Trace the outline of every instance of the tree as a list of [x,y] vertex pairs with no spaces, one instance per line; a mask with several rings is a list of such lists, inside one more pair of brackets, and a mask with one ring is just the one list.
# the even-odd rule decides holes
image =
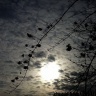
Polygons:
[[[79,86],[78,87],[81,85],[83,85],[83,88],[85,89],[83,89],[85,96],[87,96],[89,92],[89,90],[91,90],[95,87],[96,81],[96,70],[95,66],[96,58],[96,25],[95,21],[91,21],[90,20],[86,21],[86,22],[82,24],[83,25],[79,27],[75,30],[73,28],[73,32],[76,31],[77,34],[74,36],[80,37],[81,41],[80,39],[78,43],[77,42],[77,47],[73,47],[75,46],[73,44],[72,49],[78,51],[78,54],[74,54],[74,57],[77,58],[78,62],[74,60],[70,59],[69,60],[73,63],[74,63],[79,66],[83,69],[82,72],[82,74],[77,78],[75,79],[79,79],[77,81]],[[78,22],[74,24],[76,25],[80,23],[78,23]]]

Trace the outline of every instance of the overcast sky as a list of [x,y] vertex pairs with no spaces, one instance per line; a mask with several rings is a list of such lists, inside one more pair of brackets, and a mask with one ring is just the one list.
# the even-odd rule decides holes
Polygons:
[[[74,44],[73,40],[74,42],[75,40],[75,44],[79,41],[80,43],[81,39],[81,38],[76,37],[74,34],[69,38],[57,46],[53,49],[48,51],[48,49],[53,48],[52,46],[53,46],[62,38],[66,38],[67,34],[71,32],[71,28],[73,28],[73,22],[77,20],[81,20],[85,17],[85,13],[81,13],[84,12],[88,13],[85,11],[88,7],[87,3],[86,5],[87,0],[78,0],[70,10],[66,13],[62,19],[47,35],[44,39],[40,42],[41,46],[40,48],[36,48],[34,55],[34,58],[31,58],[29,68],[27,75],[22,83],[15,91],[10,94],[5,93],[3,92],[8,92],[12,90],[14,86],[18,84],[24,75],[25,71],[22,66],[18,65],[17,62],[20,61],[28,60],[28,55],[33,49],[32,50],[32,45],[36,45],[40,38],[47,32],[43,30],[46,30],[47,26],[56,21],[67,9],[74,1],[75,0],[0,0],[0,96],[50,96],[51,93],[56,91],[69,90],[75,86],[71,86],[71,85],[68,80],[67,81],[68,76],[74,75],[72,76],[77,76],[81,70],[81,68],[76,66],[76,65],[71,63],[68,59],[69,58],[73,58],[74,55],[73,52],[67,52],[66,49],[66,45],[69,44]],[[59,78],[56,79],[51,82],[49,82],[42,80],[42,78],[39,73],[40,73],[41,68],[48,63],[54,63],[60,67],[58,71],[59,73]],[[16,77],[17,76],[21,79],[17,81],[12,84],[11,80]],[[31,34],[33,36],[32,38],[28,38],[27,33]],[[95,9],[91,9],[86,11],[90,12],[89,13],[93,11]],[[94,3],[89,0],[90,2],[90,7]],[[28,43],[28,47],[24,46]],[[24,57],[20,56],[24,53]],[[96,4],[95,0],[91,0],[94,1]],[[39,29],[37,28],[41,28],[41,30]]]

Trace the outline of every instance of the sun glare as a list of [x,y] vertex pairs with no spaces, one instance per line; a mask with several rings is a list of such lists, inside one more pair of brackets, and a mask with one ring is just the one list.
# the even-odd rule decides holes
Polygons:
[[42,79],[46,81],[51,82],[53,80],[58,78],[59,76],[59,72],[58,72],[60,68],[59,65],[58,66],[55,62],[51,63],[51,62],[45,65],[45,66],[41,68],[40,74]]

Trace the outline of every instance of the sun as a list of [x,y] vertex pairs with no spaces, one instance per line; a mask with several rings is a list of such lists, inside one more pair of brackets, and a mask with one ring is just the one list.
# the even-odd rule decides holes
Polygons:
[[49,63],[42,67],[40,73],[42,79],[46,81],[51,82],[53,80],[58,78],[59,76],[59,72],[58,72],[60,68],[59,65],[58,65],[54,62],[49,62]]

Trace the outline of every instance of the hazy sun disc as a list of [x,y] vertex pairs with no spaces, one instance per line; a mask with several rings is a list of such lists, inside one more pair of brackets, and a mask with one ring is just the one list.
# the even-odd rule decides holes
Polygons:
[[51,63],[51,62],[47,64],[43,67],[42,66],[40,74],[42,78],[42,79],[50,82],[51,81],[58,78],[59,76],[59,72],[58,72],[60,68],[59,65],[58,66],[55,62]]

